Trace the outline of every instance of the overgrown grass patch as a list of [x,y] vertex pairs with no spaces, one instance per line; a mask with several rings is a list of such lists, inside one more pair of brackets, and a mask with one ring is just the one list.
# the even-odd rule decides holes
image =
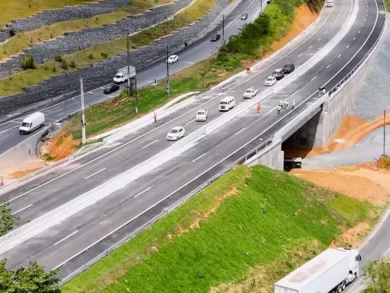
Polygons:
[[[250,169],[241,165],[230,172],[135,238],[118,249],[65,286],[63,292],[161,292],[208,292],[211,288],[245,279],[249,277],[254,268],[271,264],[285,255],[286,251],[305,243],[318,242],[317,249],[324,249],[347,228],[367,219],[372,206],[319,187],[313,192],[312,186],[305,181],[291,176],[287,173],[271,170],[260,165]],[[289,267],[289,261],[284,261],[281,269],[272,276],[277,279],[294,268]]]

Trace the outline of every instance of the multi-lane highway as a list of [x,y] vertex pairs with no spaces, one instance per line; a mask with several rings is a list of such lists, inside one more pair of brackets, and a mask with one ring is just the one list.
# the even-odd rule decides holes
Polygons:
[[[325,84],[330,87],[340,81],[361,59],[379,37],[384,21],[383,2],[374,0],[339,0],[333,9],[325,10],[317,27],[287,55],[278,60],[271,60],[247,78],[244,82],[233,83],[213,92],[184,109],[123,139],[119,145],[107,147],[53,171],[43,177],[37,178],[7,194],[1,195],[0,199],[8,202],[14,212],[26,224],[0,239],[0,258],[6,257],[12,267],[35,260],[48,268],[60,268],[60,277],[65,278],[146,222],[176,202],[249,151],[273,135],[277,130],[318,98],[317,89]],[[196,145],[151,171],[133,180],[130,175],[143,162],[172,145],[164,139],[169,129],[178,125],[184,126],[189,136],[204,124],[193,121],[199,105],[209,110],[209,121],[224,115],[217,111],[220,98],[229,95],[235,96],[238,104],[244,103],[242,93],[247,88],[253,86],[263,92],[264,79],[275,69],[293,61],[298,69],[323,48],[341,30],[357,6],[356,21],[337,46],[313,67],[280,92],[271,95],[262,101],[262,109],[259,114],[253,109],[238,117],[216,132],[197,141]],[[296,99],[296,109],[283,112],[277,116],[275,108],[281,98]],[[106,192],[97,203],[89,200],[94,193],[101,195]],[[87,205],[81,210],[77,209],[82,205]]]
[[[222,45],[222,40],[211,42],[210,39],[215,33],[221,29],[221,26],[220,25],[201,39],[190,45],[182,51],[177,53],[180,58],[179,62],[170,65],[170,73],[173,74],[191,66],[196,63],[216,53],[218,48]],[[258,16],[261,10],[261,1],[250,0],[252,1],[242,1],[229,16],[225,19],[225,39],[236,34],[242,26],[250,22]],[[19,134],[18,128],[26,114],[19,117],[0,124],[0,155],[6,152],[14,146],[24,141],[28,136]],[[71,114],[80,111],[80,96],[76,97],[41,110],[45,113],[47,124],[53,123],[67,117]],[[149,85],[166,77],[166,63],[162,61],[142,69],[137,72],[137,82],[140,88]],[[85,95],[85,105],[87,106],[102,102],[117,95],[117,93],[107,95],[103,94],[104,85],[102,87],[89,91]],[[248,19],[242,21],[240,16],[244,13],[248,13]],[[266,9],[266,3],[263,3],[263,9]]]

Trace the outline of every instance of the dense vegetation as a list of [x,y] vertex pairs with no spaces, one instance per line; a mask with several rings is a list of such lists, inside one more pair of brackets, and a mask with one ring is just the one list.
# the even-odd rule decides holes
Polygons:
[[253,280],[258,268],[263,268],[260,274],[267,277],[260,282],[248,282],[252,289],[245,292],[260,292],[260,288],[270,290],[274,281],[301,264],[326,247],[346,228],[368,219],[372,205],[320,188],[283,172],[271,170],[262,166],[257,166],[252,169],[240,166],[218,180],[170,214],[79,276],[64,287],[63,292],[186,292],[209,292],[212,287],[219,287],[218,292],[249,279]]
[[369,263],[364,269],[364,276],[368,286],[366,293],[390,293],[390,257],[383,257]]

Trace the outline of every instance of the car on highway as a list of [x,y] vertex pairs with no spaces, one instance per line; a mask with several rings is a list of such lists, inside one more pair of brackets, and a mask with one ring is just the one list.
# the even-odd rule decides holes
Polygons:
[[104,94],[109,94],[119,90],[119,88],[120,88],[118,84],[113,84],[106,86],[104,89]]
[[250,88],[249,88],[244,92],[243,97],[245,99],[250,99],[257,95],[258,91],[252,87]]
[[279,80],[283,78],[284,76],[284,70],[282,69],[276,69],[272,74],[272,76],[276,78],[276,80]]
[[235,98],[232,96],[227,96],[220,101],[219,106],[219,111],[228,111],[233,108],[235,107]]
[[28,116],[23,120],[21,125],[19,128],[19,133],[22,134],[28,134],[39,128],[43,126],[45,122],[45,117],[44,113],[40,112],[36,112]]
[[176,141],[181,138],[184,137],[185,133],[185,129],[183,127],[179,126],[173,128],[168,132],[167,136],[167,140],[170,141]]
[[177,62],[179,59],[178,55],[171,55],[167,60],[168,63],[171,64]]
[[245,13],[241,15],[241,20],[245,20],[248,19],[248,15],[249,14]]
[[211,38],[211,42],[215,42],[219,40],[220,40],[221,36],[218,32],[217,34],[216,34]]
[[199,122],[202,121],[206,121],[207,119],[208,114],[207,109],[201,109],[197,111],[196,118],[195,120]]
[[265,86],[272,86],[276,84],[276,82],[277,82],[275,77],[271,76],[269,76],[265,81]]
[[295,69],[295,68],[294,64],[287,64],[282,67],[282,68],[285,74],[289,74],[293,72]]

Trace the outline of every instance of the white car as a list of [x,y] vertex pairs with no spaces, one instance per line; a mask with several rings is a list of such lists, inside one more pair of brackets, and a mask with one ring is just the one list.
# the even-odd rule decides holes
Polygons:
[[196,121],[206,121],[207,119],[207,114],[208,114],[206,109],[201,109],[200,111],[199,109],[196,115]]
[[175,141],[183,137],[184,137],[185,133],[185,129],[183,127],[177,126],[179,127],[175,127],[170,130],[167,135],[167,140],[170,141]]
[[265,81],[265,85],[268,86],[272,86],[276,84],[276,78],[272,76],[269,76]]
[[176,55],[172,55],[168,58],[167,62],[170,64],[177,62],[179,59],[180,58]]
[[258,91],[256,89],[252,88],[249,88],[244,92],[243,97],[245,99],[249,98],[250,99],[257,95]]

